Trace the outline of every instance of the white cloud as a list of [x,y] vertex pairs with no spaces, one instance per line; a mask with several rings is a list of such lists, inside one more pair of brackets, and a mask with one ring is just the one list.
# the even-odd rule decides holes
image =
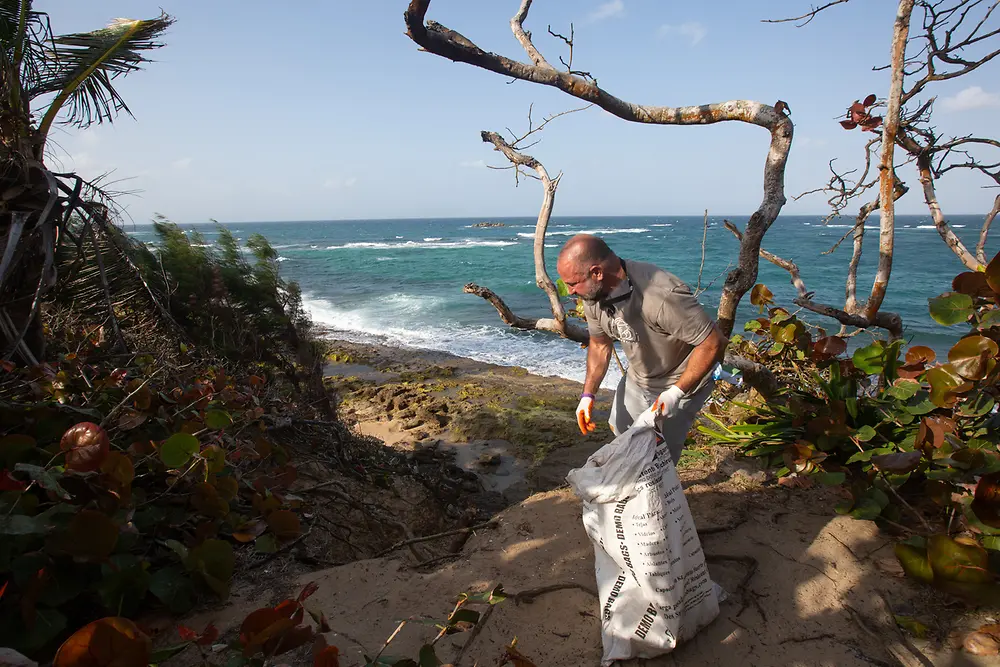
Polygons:
[[704,25],[698,22],[686,22],[678,25],[666,24],[662,25],[658,30],[658,34],[662,37],[677,35],[685,38],[689,40],[691,46],[694,46],[701,42],[707,34],[707,30]]
[[624,0],[611,0],[599,6],[592,12],[588,15],[588,21],[595,22],[604,20],[615,17],[620,16],[624,13]]
[[347,178],[344,183],[344,186],[348,188],[352,188],[356,185],[357,181],[357,178],[352,176],[352,177]]
[[964,111],[980,109],[989,109],[1000,108],[1000,94],[986,92],[979,86],[971,86],[962,90],[952,97],[943,98],[942,103],[943,108],[948,111]]
[[487,168],[486,160],[480,159],[479,160],[469,161],[463,161],[459,163],[459,166],[463,168]]
[[816,138],[804,136],[803,137],[794,139],[794,143],[800,148],[821,148],[827,146],[828,143],[826,139]]
[[171,163],[171,166],[177,169],[185,169],[191,165],[194,160],[190,157],[185,157],[180,159],[176,160]]

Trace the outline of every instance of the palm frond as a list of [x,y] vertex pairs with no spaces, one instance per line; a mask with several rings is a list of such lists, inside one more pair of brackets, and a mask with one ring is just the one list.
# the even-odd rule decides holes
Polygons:
[[[51,37],[47,13],[33,11],[31,0],[0,0],[0,51],[5,73],[3,84],[3,98],[19,104],[20,100],[10,97],[15,83],[20,82],[21,89],[29,89],[38,85],[45,65],[45,44],[50,43]],[[12,75],[17,72],[17,79]]]
[[158,18],[146,20],[116,19],[107,28],[85,33],[77,33],[54,37],[39,82],[28,90],[29,98],[55,93],[55,97],[39,125],[39,133],[43,141],[56,118],[68,103],[70,112],[63,121],[83,128],[95,122],[112,121],[120,111],[131,113],[123,99],[113,87],[113,79],[139,69],[148,60],[144,53],[163,46],[157,39],[173,24],[173,18],[164,13]]

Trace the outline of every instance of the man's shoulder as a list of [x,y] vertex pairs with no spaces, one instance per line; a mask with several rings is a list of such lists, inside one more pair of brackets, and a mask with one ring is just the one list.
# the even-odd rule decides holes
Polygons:
[[660,289],[670,292],[677,291],[689,291],[689,287],[680,278],[652,263],[629,260],[626,260],[629,277],[635,286],[641,290]]

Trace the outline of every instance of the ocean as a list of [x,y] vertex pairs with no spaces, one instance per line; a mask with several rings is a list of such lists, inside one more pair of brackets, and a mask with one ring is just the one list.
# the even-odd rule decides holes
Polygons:
[[[515,331],[502,323],[490,303],[461,291],[468,281],[493,289],[519,316],[550,317],[546,296],[535,286],[532,251],[535,218],[374,220],[236,223],[227,225],[243,243],[254,231],[264,235],[278,252],[282,275],[301,284],[305,305],[315,323],[347,340],[436,350],[491,363],[521,367],[538,374],[583,380],[585,352],[577,345],[546,333]],[[950,289],[952,277],[965,269],[940,238],[928,216],[898,216],[892,280],[882,309],[898,312],[904,320],[906,338],[945,354],[963,328],[938,326],[927,314],[927,299]],[[557,250],[573,233],[586,232],[601,235],[620,257],[656,263],[696,287],[702,258],[703,216],[632,216],[628,217],[554,217],[550,223],[546,245],[546,264],[554,280]],[[852,229],[853,219],[841,218],[824,225],[821,216],[781,216],[766,234],[763,247],[798,264],[805,284],[818,301],[842,307],[846,271],[853,239],[847,238],[834,254],[822,254]],[[699,299],[714,317],[725,275],[736,259],[738,244],[719,216],[710,216]],[[859,300],[867,297],[878,260],[878,218],[866,224],[866,249],[858,276]],[[785,271],[761,259],[758,281],[770,287],[778,304],[793,309],[794,290]],[[983,218],[979,216],[953,216],[949,222],[968,247],[974,247]],[[838,323],[805,311],[800,317],[833,333],[839,329]],[[152,226],[137,225],[127,230],[141,242],[155,243]],[[735,332],[741,332],[745,321],[759,316],[746,296]],[[209,242],[217,235],[214,224],[183,225],[201,232]],[[612,367],[604,386],[613,386],[619,373]],[[503,227],[476,227],[480,222],[501,222]],[[742,228],[747,217],[728,217]],[[863,335],[853,338],[855,345],[871,338]],[[1000,248],[991,242],[989,258]]]

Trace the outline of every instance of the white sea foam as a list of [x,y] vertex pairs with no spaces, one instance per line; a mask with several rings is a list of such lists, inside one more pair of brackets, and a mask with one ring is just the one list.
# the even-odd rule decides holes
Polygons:
[[653,227],[673,227],[672,223],[655,223],[650,225]]
[[[316,324],[328,327],[336,337],[357,342],[378,343],[402,347],[443,351],[484,362],[502,365],[517,365],[537,374],[558,376],[582,382],[585,372],[585,358],[576,343],[543,333],[516,331],[501,324],[470,326],[439,318],[447,300],[443,297],[400,294],[384,295],[350,307],[339,307],[329,301],[307,293],[303,295],[303,306]],[[619,369],[612,367],[602,386],[613,388],[620,378]]]
[[[648,228],[625,228],[619,229],[605,228],[599,229],[589,229],[558,231],[549,231],[548,234],[558,236],[573,236],[579,234],[603,235],[618,234],[631,234],[644,233],[650,231]],[[525,236],[525,234],[519,234],[519,236]],[[527,234],[527,236],[533,236],[533,234]]]
[[935,225],[919,225],[915,228],[920,229],[936,229]]
[[277,262],[283,262],[288,260],[289,258],[282,256],[278,256],[276,259]]
[[426,237],[422,240],[425,242],[432,242],[441,241],[443,237]]
[[516,241],[492,241],[467,239],[459,241],[427,241],[419,242],[415,241],[395,242],[355,242],[338,245],[327,246],[326,250],[353,249],[412,249],[417,248],[440,249],[454,249],[480,247],[503,247],[516,245]]

